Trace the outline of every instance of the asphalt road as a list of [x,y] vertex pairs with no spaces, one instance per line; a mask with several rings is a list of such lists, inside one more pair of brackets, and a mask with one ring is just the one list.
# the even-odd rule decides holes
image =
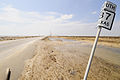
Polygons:
[[34,52],[35,47],[34,43],[38,40],[42,39],[44,37],[38,37],[36,38],[32,38],[20,39],[16,40],[2,41],[0,43],[0,80],[5,80],[6,76],[6,72],[5,74],[7,68],[10,68],[12,72],[11,76],[11,80],[17,80],[17,79],[20,75],[20,74],[23,69],[24,65],[24,61],[30,58],[32,58],[33,55],[35,55]]
[[[8,41],[1,41],[0,44],[0,59],[2,59],[9,56],[9,55],[13,55],[15,51],[16,51],[20,50],[18,49],[21,48],[29,43],[31,43],[41,38],[27,38],[25,39],[21,39]],[[13,53],[13,51],[14,51],[14,52]]]

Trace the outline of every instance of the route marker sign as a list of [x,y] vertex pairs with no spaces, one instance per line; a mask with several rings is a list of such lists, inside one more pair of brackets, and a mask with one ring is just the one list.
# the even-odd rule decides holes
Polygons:
[[100,34],[102,28],[104,28],[110,30],[112,29],[112,27],[115,16],[116,6],[117,8],[116,4],[113,3],[109,1],[105,1],[105,2],[102,7],[99,20],[98,21],[98,26],[97,24],[98,28],[98,31],[93,45],[89,59],[86,69],[85,75],[84,76],[84,80],[87,80],[87,78],[90,68],[92,61],[95,51],[97,44]]
[[106,1],[103,5],[100,15],[98,22],[98,26],[100,27],[100,26],[109,30],[113,29],[112,28],[113,22],[115,17],[116,5],[109,1]]

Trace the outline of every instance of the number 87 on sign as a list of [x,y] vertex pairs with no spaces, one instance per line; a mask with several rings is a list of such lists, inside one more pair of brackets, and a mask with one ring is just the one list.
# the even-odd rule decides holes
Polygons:
[[100,15],[98,22],[98,26],[101,27],[105,28],[106,29],[111,30],[115,16],[115,13],[116,5],[110,2],[111,1],[106,1],[104,4],[102,9]]

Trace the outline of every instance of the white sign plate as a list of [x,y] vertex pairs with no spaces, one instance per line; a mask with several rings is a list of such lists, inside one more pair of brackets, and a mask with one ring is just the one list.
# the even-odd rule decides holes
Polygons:
[[112,13],[108,11],[103,11],[105,10],[101,11],[100,17],[98,21],[98,26],[100,26],[109,30],[111,30],[113,22],[115,15],[115,13]]
[[115,12],[116,10],[116,4],[113,3],[109,1],[107,1],[103,4],[102,9],[104,9],[108,11]]
[[109,1],[106,1],[103,5],[100,15],[100,17],[98,21],[98,26],[105,28],[109,30],[111,30],[113,23],[115,15],[116,7],[116,5]]

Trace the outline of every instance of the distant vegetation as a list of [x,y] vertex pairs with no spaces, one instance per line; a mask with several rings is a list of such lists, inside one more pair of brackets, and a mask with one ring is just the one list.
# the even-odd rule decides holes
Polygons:
[[11,40],[21,39],[28,38],[39,37],[41,36],[2,36],[4,37],[0,37],[0,41]]

